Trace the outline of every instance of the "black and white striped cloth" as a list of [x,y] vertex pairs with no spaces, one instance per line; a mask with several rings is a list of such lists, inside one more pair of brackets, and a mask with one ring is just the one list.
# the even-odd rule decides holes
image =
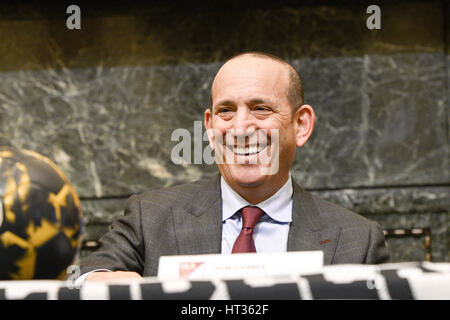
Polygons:
[[242,299],[251,300],[342,299],[446,299],[450,299],[450,263],[435,263],[423,262],[377,265],[345,265],[325,266],[321,273],[306,275],[293,275],[226,280],[214,279],[199,281],[177,280],[161,281],[156,278],[145,278],[141,280],[124,281],[112,283],[96,283],[88,282],[80,287],[74,287],[74,281],[49,281],[45,280],[23,281],[0,281],[0,300],[19,299],[60,300],[109,300],[113,299],[162,300],[166,299],[173,300],[238,300]]

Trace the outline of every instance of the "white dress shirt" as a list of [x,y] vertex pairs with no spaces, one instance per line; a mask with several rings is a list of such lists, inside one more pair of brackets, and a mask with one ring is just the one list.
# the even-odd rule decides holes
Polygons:
[[[290,222],[292,221],[293,189],[291,176],[289,175],[288,181],[272,196],[264,201],[254,205],[262,209],[265,213],[255,227],[253,235],[256,249],[258,253],[265,253],[286,252],[288,235]],[[226,183],[225,179],[221,176],[222,206],[222,245],[221,250],[222,254],[231,254],[233,245],[242,228],[242,216],[239,210],[246,206],[252,206]]]

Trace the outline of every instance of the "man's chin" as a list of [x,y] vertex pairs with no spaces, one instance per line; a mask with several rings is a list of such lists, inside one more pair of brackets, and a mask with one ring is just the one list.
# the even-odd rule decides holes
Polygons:
[[256,169],[238,170],[237,171],[232,173],[234,179],[233,180],[240,186],[246,188],[256,187],[262,184],[265,178],[265,176],[261,174],[260,170],[255,168]]
[[262,181],[260,180],[248,180],[246,181],[237,181],[240,187],[245,188],[252,188],[260,186],[262,183]]

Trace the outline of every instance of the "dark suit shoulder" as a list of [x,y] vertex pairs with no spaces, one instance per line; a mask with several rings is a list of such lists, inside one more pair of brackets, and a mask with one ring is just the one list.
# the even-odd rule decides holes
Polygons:
[[145,202],[151,202],[167,208],[170,207],[182,205],[187,208],[191,207],[195,207],[202,204],[209,199],[220,197],[220,184],[217,176],[213,176],[213,177],[173,186],[144,192],[137,195],[140,201]]

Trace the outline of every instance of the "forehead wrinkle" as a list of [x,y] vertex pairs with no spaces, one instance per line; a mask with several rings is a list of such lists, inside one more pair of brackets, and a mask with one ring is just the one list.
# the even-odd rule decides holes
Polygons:
[[[272,107],[276,107],[280,104],[278,102],[279,98],[273,99],[273,97],[263,96],[255,96],[244,100],[243,103],[248,106],[250,107],[255,105],[262,104],[267,105]],[[235,99],[231,98],[223,98],[225,99],[221,99],[214,104],[212,108],[219,106],[227,106],[234,107],[239,104],[240,101],[236,101]]]
[[[259,99],[276,105],[280,99],[287,99],[287,95],[289,86],[288,77],[289,76],[288,69],[284,66],[278,63],[277,63],[275,70],[267,70],[270,71],[274,71],[275,77],[269,77],[265,74],[254,68],[247,71],[243,71],[235,65],[228,68],[223,67],[223,69],[219,71],[214,80],[211,90],[211,97],[213,101],[218,94],[226,97],[220,101],[237,101],[240,94],[240,90],[244,92],[244,96],[248,94],[250,88],[255,88],[253,98],[250,94],[250,98],[246,97],[245,103],[248,104],[250,100],[255,100]],[[280,81],[276,81],[281,77],[284,81],[283,87],[278,87],[279,90],[275,90],[269,97],[266,92],[268,88],[273,88],[280,85]],[[236,72],[233,72],[233,69],[240,69]],[[216,103],[212,106],[220,104]],[[282,70],[279,66],[283,67]],[[275,102],[273,98],[277,100]]]

